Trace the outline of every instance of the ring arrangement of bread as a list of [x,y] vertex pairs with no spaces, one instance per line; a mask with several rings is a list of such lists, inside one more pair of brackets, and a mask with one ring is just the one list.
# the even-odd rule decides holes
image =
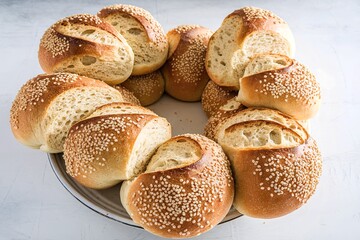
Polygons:
[[[215,32],[203,26],[193,25],[176,26],[166,34],[158,21],[147,11],[139,7],[119,4],[103,8],[96,15],[84,14],[70,16],[58,21],[48,28],[41,39],[38,54],[39,63],[44,72],[26,82],[17,94],[10,111],[10,124],[15,138],[24,145],[50,153],[62,153],[67,172],[77,183],[92,189],[105,189],[121,183],[119,201],[134,222],[153,234],[168,238],[187,238],[197,236],[211,229],[223,220],[232,206],[243,215],[256,218],[275,218],[288,214],[301,207],[315,192],[322,170],[322,157],[316,142],[310,135],[308,122],[318,111],[321,99],[320,86],[308,68],[294,58],[295,42],[289,26],[285,21],[270,11],[253,7],[240,8],[229,14]],[[201,101],[204,111],[209,118],[202,135],[189,133],[172,137],[171,125],[167,120],[145,107],[158,101],[165,93],[178,100],[189,102]]]

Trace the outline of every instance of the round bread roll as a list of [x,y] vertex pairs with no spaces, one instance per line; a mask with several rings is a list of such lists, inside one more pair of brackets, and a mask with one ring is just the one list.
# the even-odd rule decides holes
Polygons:
[[160,71],[156,71],[149,74],[138,76],[132,76],[126,81],[121,85],[125,88],[132,92],[134,96],[138,98],[142,106],[147,106],[152,104],[159,100],[162,96],[164,92],[165,84],[163,77]]
[[68,132],[72,124],[87,116],[99,106],[108,103],[116,101],[125,101],[124,97],[118,91],[101,81],[69,73],[57,73],[53,74],[41,74],[25,83],[17,95],[12,106],[10,115],[11,119],[10,122],[13,133],[17,140],[26,145],[35,148],[39,148],[44,151],[54,153],[63,151],[63,145]]
[[171,30],[167,34],[170,47],[168,59],[162,68],[162,72],[165,80],[165,91],[171,96],[182,101],[200,101],[202,93],[209,79],[205,69],[205,55],[209,39],[212,34],[212,31],[204,27],[193,25],[183,25]]
[[104,81],[109,84],[117,84],[126,80],[131,74],[134,62],[134,55],[132,50],[123,37],[113,27],[96,16],[88,14],[81,14],[68,17],[60,20],[54,24],[46,31],[41,40],[38,55],[40,64],[43,70],[48,73],[59,72],[67,72],[74,73]]
[[212,80],[219,85],[233,88],[239,90],[239,79],[243,76],[245,68],[248,63],[250,58],[260,54],[269,54],[274,53],[286,55],[292,57],[295,51],[295,45],[293,36],[286,22],[268,10],[252,7],[246,7],[236,10],[225,18],[220,28],[214,33],[209,42],[208,49],[206,56],[206,70]]
[[203,136],[191,134],[187,134],[172,138],[160,146],[147,167],[146,171],[132,180],[123,183],[120,191],[121,202],[134,221],[155,235],[168,238],[187,238],[199,235],[211,229],[225,217],[231,207],[233,199],[233,182],[229,162],[223,151],[219,145]]
[[235,194],[234,205],[237,210],[245,215],[257,218],[276,218],[292,212],[302,206],[313,194],[319,181],[322,169],[322,161],[320,152],[315,142],[298,122],[290,117],[274,110],[266,109],[252,109],[248,108],[223,121],[217,128],[215,138],[222,147],[231,161],[235,180]]
[[139,7],[129,5],[119,4],[106,7],[98,12],[98,16],[105,21],[114,26],[117,31],[124,36],[133,51],[135,56],[134,61],[134,67],[131,75],[144,75],[153,72],[161,67],[166,60],[168,53],[168,41],[160,24],[149,12]]
[[245,70],[246,76],[240,79],[240,89],[237,100],[248,107],[266,107],[276,109],[290,115],[299,120],[305,120],[309,119],[315,115],[319,108],[321,100],[320,87],[314,76],[305,66],[298,62],[285,56],[277,55],[270,55],[266,56],[258,56],[252,59]]
[[124,100],[124,102],[132,103],[134,105],[141,105],[141,104],[138,98],[130,91],[124,87],[123,87],[120,85],[115,85],[114,88],[119,91],[122,96],[123,96]]
[[208,117],[214,116],[221,106],[225,104],[231,99],[237,96],[237,91],[232,91],[218,85],[212,81],[209,81],[206,86],[202,94],[201,103],[202,101],[202,107]]
[[65,142],[64,151],[64,157],[67,173],[71,176],[79,183],[87,187],[95,189],[104,189],[115,185],[124,180],[131,179],[145,169],[146,165],[160,144],[168,140],[171,136],[171,127],[167,120],[158,116],[151,111],[145,108],[127,103],[114,103],[99,107],[95,112],[85,119],[75,124],[70,130]]

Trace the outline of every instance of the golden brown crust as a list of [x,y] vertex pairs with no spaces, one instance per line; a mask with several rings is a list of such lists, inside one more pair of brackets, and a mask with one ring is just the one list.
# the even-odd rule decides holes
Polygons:
[[242,20],[243,24],[241,33],[239,35],[238,41],[241,42],[245,39],[243,36],[247,36],[256,31],[260,29],[277,32],[288,31],[288,26],[286,22],[275,14],[268,10],[252,7],[245,7],[240,9],[236,10],[227,16],[226,18],[230,18],[234,16],[239,16]]
[[10,124],[14,135],[16,139],[26,145],[37,148],[44,142],[41,123],[47,109],[53,100],[62,93],[70,89],[84,86],[89,87],[111,88],[108,85],[100,81],[70,73],[56,73],[54,74],[41,74],[25,83],[17,95],[13,103],[10,114]]
[[303,65],[294,60],[292,65],[281,69],[270,71],[260,73],[242,78],[240,82],[240,89],[238,99],[243,105],[250,107],[263,107],[274,108],[292,116],[297,119],[302,120],[308,119],[314,116],[318,110],[321,100],[320,87],[313,74]]
[[[44,34],[40,42],[38,56],[40,65],[44,71],[48,73],[57,72],[71,72],[105,81],[110,84],[117,84],[125,80],[131,74],[134,58],[132,50],[126,41],[116,30],[113,26],[103,21],[98,16],[87,14],[78,14],[61,19],[50,27]],[[121,68],[115,67],[121,63],[127,68]]]
[[146,10],[136,6],[121,4],[116,5],[108,6],[100,10],[97,15],[101,18],[105,18],[111,15],[116,14],[125,14],[136,19],[144,28],[147,33],[148,39],[157,46],[166,50],[168,46],[167,40],[162,28],[158,21]]
[[247,108],[245,106],[240,104],[239,106],[233,109],[220,109],[214,114],[210,117],[204,129],[204,135],[209,138],[213,140],[215,140],[216,131],[218,126],[227,119],[233,116],[237,113]]
[[139,100],[142,106],[147,106],[152,104],[159,100],[162,96],[164,92],[165,84],[164,79],[160,71],[156,71],[149,74],[137,76],[132,76],[121,85],[127,89],[135,95]]
[[[247,39],[257,32],[263,32],[265,31],[271,35],[275,33],[281,36],[282,39],[286,41],[288,46],[287,49],[282,49],[284,54],[290,57],[294,55],[295,49],[295,44],[293,36],[287,23],[279,17],[272,13],[271,11],[254,7],[245,7],[234,11],[223,20],[222,26],[229,21],[237,21],[238,28],[233,29],[234,35],[230,41],[236,43],[234,46],[233,52],[239,54],[240,49],[243,53],[238,56],[229,56],[230,59],[227,63],[223,62],[215,63],[214,54],[210,54],[210,48],[215,46],[214,43],[217,38],[223,34],[221,27],[213,34],[209,41],[209,50],[206,55],[206,66],[207,72],[211,80],[222,86],[227,87],[233,90],[239,90],[238,79],[230,81],[226,78],[233,78],[235,74],[238,78],[242,76],[242,71],[245,69],[233,69],[227,73],[227,77],[221,75],[209,65],[225,64],[232,65],[232,61],[240,56],[239,62],[243,62],[245,65],[248,58],[253,56],[254,53],[246,53],[244,47]],[[272,50],[268,52],[257,52],[262,54],[275,53]],[[232,68],[228,68],[225,72],[230,70]],[[223,44],[227,47],[227,42]]]
[[91,55],[99,57],[112,49],[116,49],[116,46],[104,45],[79,38],[68,36],[60,32],[58,27],[64,27],[70,24],[78,24],[95,27],[105,31],[122,41],[117,32],[113,27],[94,15],[86,14],[79,14],[62,19],[55,23],[47,30],[41,39],[39,47],[39,61],[42,68],[45,72],[50,73],[55,71],[59,63],[73,56],[80,55]]
[[[146,42],[146,46],[150,51],[154,51],[157,59],[150,62],[145,62],[145,63],[138,59],[135,49],[139,47],[137,46],[138,42],[128,40],[133,49],[135,53],[135,63],[132,74],[134,76],[148,74],[158,69],[165,63],[167,55],[168,49],[168,42],[165,34],[162,27],[158,21],[146,10],[136,6],[121,4],[116,5],[108,6],[99,11],[97,15],[101,18],[110,23],[109,19],[113,16],[124,16],[124,18],[132,18],[137,21],[142,29],[146,34],[147,39]],[[126,30],[116,28],[122,33]]]
[[315,141],[310,138],[303,144],[293,148],[284,148],[268,150],[238,150],[234,149],[228,154],[231,160],[234,173],[236,191],[235,196],[234,205],[238,211],[248,216],[259,218],[273,218],[282,216],[291,212],[299,208],[312,196],[319,181],[322,169],[322,162],[320,152]]
[[186,238],[196,236],[204,232],[209,230],[217,224],[225,217],[231,206],[233,198],[233,182],[229,163],[220,146],[214,142],[202,136],[189,134],[176,137],[168,141],[187,139],[191,139],[197,143],[203,154],[200,160],[185,167],[178,168],[155,172],[143,173],[132,182],[127,195],[128,209],[133,220],[152,233],[163,237],[174,238]]
[[123,96],[124,102],[127,102],[136,105],[141,105],[141,104],[138,98],[130,91],[126,88],[121,86],[122,85],[115,85],[114,88],[119,91],[122,96]]
[[203,110],[206,113],[208,117],[210,117],[218,112],[219,108],[223,105],[227,103],[227,101],[231,99],[237,95],[237,91],[233,91],[226,88],[218,85],[214,82],[210,80],[207,84],[203,91],[201,101]]
[[167,35],[170,45],[170,53],[167,61],[161,69],[165,80],[165,91],[174,98],[184,101],[199,101],[201,97],[204,88],[209,80],[205,67],[205,55],[209,39],[213,32],[204,27],[191,25],[187,25],[185,26],[180,26],[168,32]]
[[158,116],[154,115],[138,114],[115,114],[113,115],[105,115],[88,118],[75,124],[70,130],[64,146],[64,157],[67,173],[84,186],[96,189],[101,189],[109,187],[129,178],[126,173],[126,167],[130,158],[131,152],[138,135],[143,127],[150,121]]

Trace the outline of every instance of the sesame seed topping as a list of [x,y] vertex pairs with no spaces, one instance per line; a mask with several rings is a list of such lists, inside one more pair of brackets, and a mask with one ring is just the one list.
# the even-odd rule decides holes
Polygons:
[[[100,24],[102,23],[101,19],[94,15],[88,14],[79,14],[64,18],[58,21],[49,28],[42,37],[40,42],[40,46],[50,53],[53,58],[58,57],[56,56],[61,56],[67,52],[70,48],[70,43],[68,37],[65,36],[57,32],[57,26],[61,25],[65,26],[73,22],[87,24],[91,23],[94,24]],[[81,47],[81,45],[78,46]]]
[[170,179],[167,171],[156,172],[150,173],[158,176],[159,181],[154,181],[152,176],[147,174],[140,175],[141,180],[135,181],[136,187],[136,191],[129,201],[134,207],[137,217],[141,220],[141,224],[146,226],[149,229],[163,229],[168,232],[172,231],[172,236],[194,236],[201,232],[203,228],[208,229],[220,221],[214,214],[216,208],[222,205],[227,192],[233,181],[230,169],[230,164],[224,153],[219,145],[201,135],[189,134],[183,135],[183,137],[191,138],[199,143],[207,156],[190,165],[192,166],[186,171],[190,171],[195,174],[182,173],[174,175],[173,173]]
[[320,86],[315,77],[305,66],[294,60],[294,62],[290,69],[286,71],[282,69],[267,73],[268,77],[269,77],[267,81],[264,78],[262,84],[259,80],[261,87],[258,92],[265,95],[270,94],[274,99],[283,98],[285,102],[288,102],[289,98],[290,97],[294,98],[296,102],[300,101],[307,105],[311,105],[316,104],[321,97],[320,90]]
[[244,15],[244,20],[249,23],[253,22],[254,20],[261,19],[270,19],[272,20],[274,24],[285,24],[285,21],[273,13],[271,11],[254,7],[243,7],[242,10],[245,16]]
[[203,110],[207,113],[211,115],[215,113],[218,109],[230,99],[236,96],[238,92],[228,90],[222,87],[221,87],[212,81],[209,81],[204,90],[202,96],[202,104]]
[[125,142],[123,133],[128,133],[130,131],[134,133],[140,130],[147,120],[143,118],[137,118],[137,114],[123,114],[119,115],[116,114],[112,115],[107,115],[89,118],[78,123],[71,128],[66,142],[65,143],[64,159],[66,164],[66,170],[69,175],[73,177],[80,175],[88,175],[97,171],[99,167],[105,167],[109,157],[112,156],[106,152],[115,151],[124,147]]
[[201,83],[201,79],[204,74],[206,74],[205,63],[205,58],[207,46],[208,41],[212,34],[212,31],[196,26],[189,25],[185,26],[180,26],[173,30],[178,33],[184,35],[189,33],[187,32],[197,29],[201,29],[202,31],[194,37],[189,35],[187,38],[182,38],[182,42],[178,44],[187,44],[187,49],[183,52],[178,54],[174,53],[169,60],[172,71],[174,78],[175,83],[182,83],[180,82],[192,83],[196,86],[197,84]]
[[[259,189],[268,191],[270,197],[274,197],[276,195],[283,195],[287,193],[296,198],[299,202],[304,203],[309,199],[314,192],[320,176],[321,175],[322,167],[321,155],[315,141],[310,138],[310,142],[299,147],[303,149],[303,153],[297,154],[290,152],[287,154],[276,154],[276,152],[267,152],[267,155],[262,156],[261,160],[253,160],[252,162],[255,168],[261,170],[253,172],[261,176],[265,173],[265,176],[261,178],[266,181],[259,183]],[[268,187],[264,187],[265,184]]]
[[143,98],[147,98],[155,96],[158,96],[158,98],[163,95],[164,87],[164,81],[162,76],[160,72],[158,71],[152,73],[138,76],[132,76],[121,85],[126,88],[130,91],[138,98],[139,98],[143,105],[144,105],[145,102]]
[[61,86],[65,83],[71,83],[77,81],[79,76],[75,74],[65,73],[55,73],[53,74],[43,74],[39,75],[25,83],[20,90],[15,99],[12,106],[10,115],[12,124],[16,130],[19,126],[19,116],[22,112],[31,111],[35,110],[40,103],[45,103],[43,98],[48,90],[49,85]]
[[199,25],[181,25],[177,27],[173,30],[175,31],[179,34],[183,34],[189,31],[194,29],[202,27]]

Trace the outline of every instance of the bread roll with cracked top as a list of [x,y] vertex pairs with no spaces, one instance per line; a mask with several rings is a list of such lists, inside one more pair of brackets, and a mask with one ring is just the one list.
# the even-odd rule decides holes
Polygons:
[[204,27],[196,25],[183,25],[171,30],[166,34],[170,45],[168,60],[161,69],[165,80],[165,91],[171,96],[182,101],[200,101],[202,93],[209,79],[205,69],[205,55],[209,39],[212,34],[212,31]]
[[206,137],[192,134],[187,134],[172,138],[160,146],[151,159],[144,173],[129,181],[124,182],[121,188],[121,202],[133,220],[148,231],[159,236],[169,238],[187,238],[199,235],[211,229],[225,217],[231,207],[233,199],[233,181],[228,160],[220,146]]
[[245,215],[257,218],[276,218],[287,214],[301,207],[313,194],[319,181],[322,169],[322,163],[321,154],[314,139],[310,137],[304,128],[295,120],[289,116],[277,111],[268,109],[252,109],[248,108],[221,122],[216,131],[215,138],[230,159],[232,166],[235,182],[235,192],[234,205],[237,210]]
[[209,81],[206,86],[202,94],[201,103],[202,103],[202,107],[207,116],[210,117],[214,115],[218,111],[221,106],[225,104],[231,99],[235,97],[238,93],[237,91],[233,91],[218,85],[214,82],[213,81]]
[[112,85],[120,83],[126,80],[130,75],[132,71],[134,62],[134,55],[132,50],[125,39],[109,24],[103,21],[95,15],[85,14],[78,14],[60,20],[51,26],[45,33],[41,39],[38,55],[40,64],[43,70],[48,73],[59,72],[69,72],[101,80]]
[[280,55],[264,55],[253,58],[245,69],[245,76],[240,79],[240,89],[237,100],[248,107],[266,107],[279,110],[299,120],[307,120],[314,116],[317,112],[320,106],[321,99],[320,86],[315,77],[304,65],[293,59]]
[[11,119],[10,122],[13,133],[16,139],[22,143],[28,146],[52,153],[62,152],[65,139],[70,128],[73,124],[91,113],[95,108],[104,104],[116,101],[126,101],[122,94],[113,88],[101,81],[69,73],[55,73],[53,74],[41,74],[35,77],[24,84],[18,93],[13,103],[10,115]]
[[64,157],[67,173],[71,176],[79,183],[87,187],[95,189],[104,189],[115,185],[124,180],[130,179],[134,177],[145,169],[148,162],[160,144],[168,140],[171,136],[171,127],[166,119],[158,116],[151,111],[145,108],[127,103],[112,103],[100,107],[85,119],[75,124],[70,130],[65,142],[64,153]]
[[144,75],[153,72],[161,67],[166,60],[168,53],[168,48],[169,48],[167,39],[161,26],[157,20],[146,10],[136,6],[121,4],[106,7],[99,11],[97,15],[102,19],[112,25],[118,32],[124,36],[134,53],[134,67],[131,75]]
[[149,74],[137,76],[132,76],[126,81],[120,85],[127,89],[135,95],[139,100],[142,106],[147,106],[152,104],[159,100],[162,96],[164,92],[165,87],[165,83],[162,75],[160,71],[156,71]]
[[293,36],[287,23],[279,17],[274,14],[270,11],[253,7],[245,7],[235,11],[227,16],[218,30],[214,33],[209,42],[206,58],[206,69],[210,78],[219,85],[229,87],[239,90],[239,79],[243,76],[245,68],[251,58],[257,55],[274,53],[292,57],[295,51],[295,45]]

